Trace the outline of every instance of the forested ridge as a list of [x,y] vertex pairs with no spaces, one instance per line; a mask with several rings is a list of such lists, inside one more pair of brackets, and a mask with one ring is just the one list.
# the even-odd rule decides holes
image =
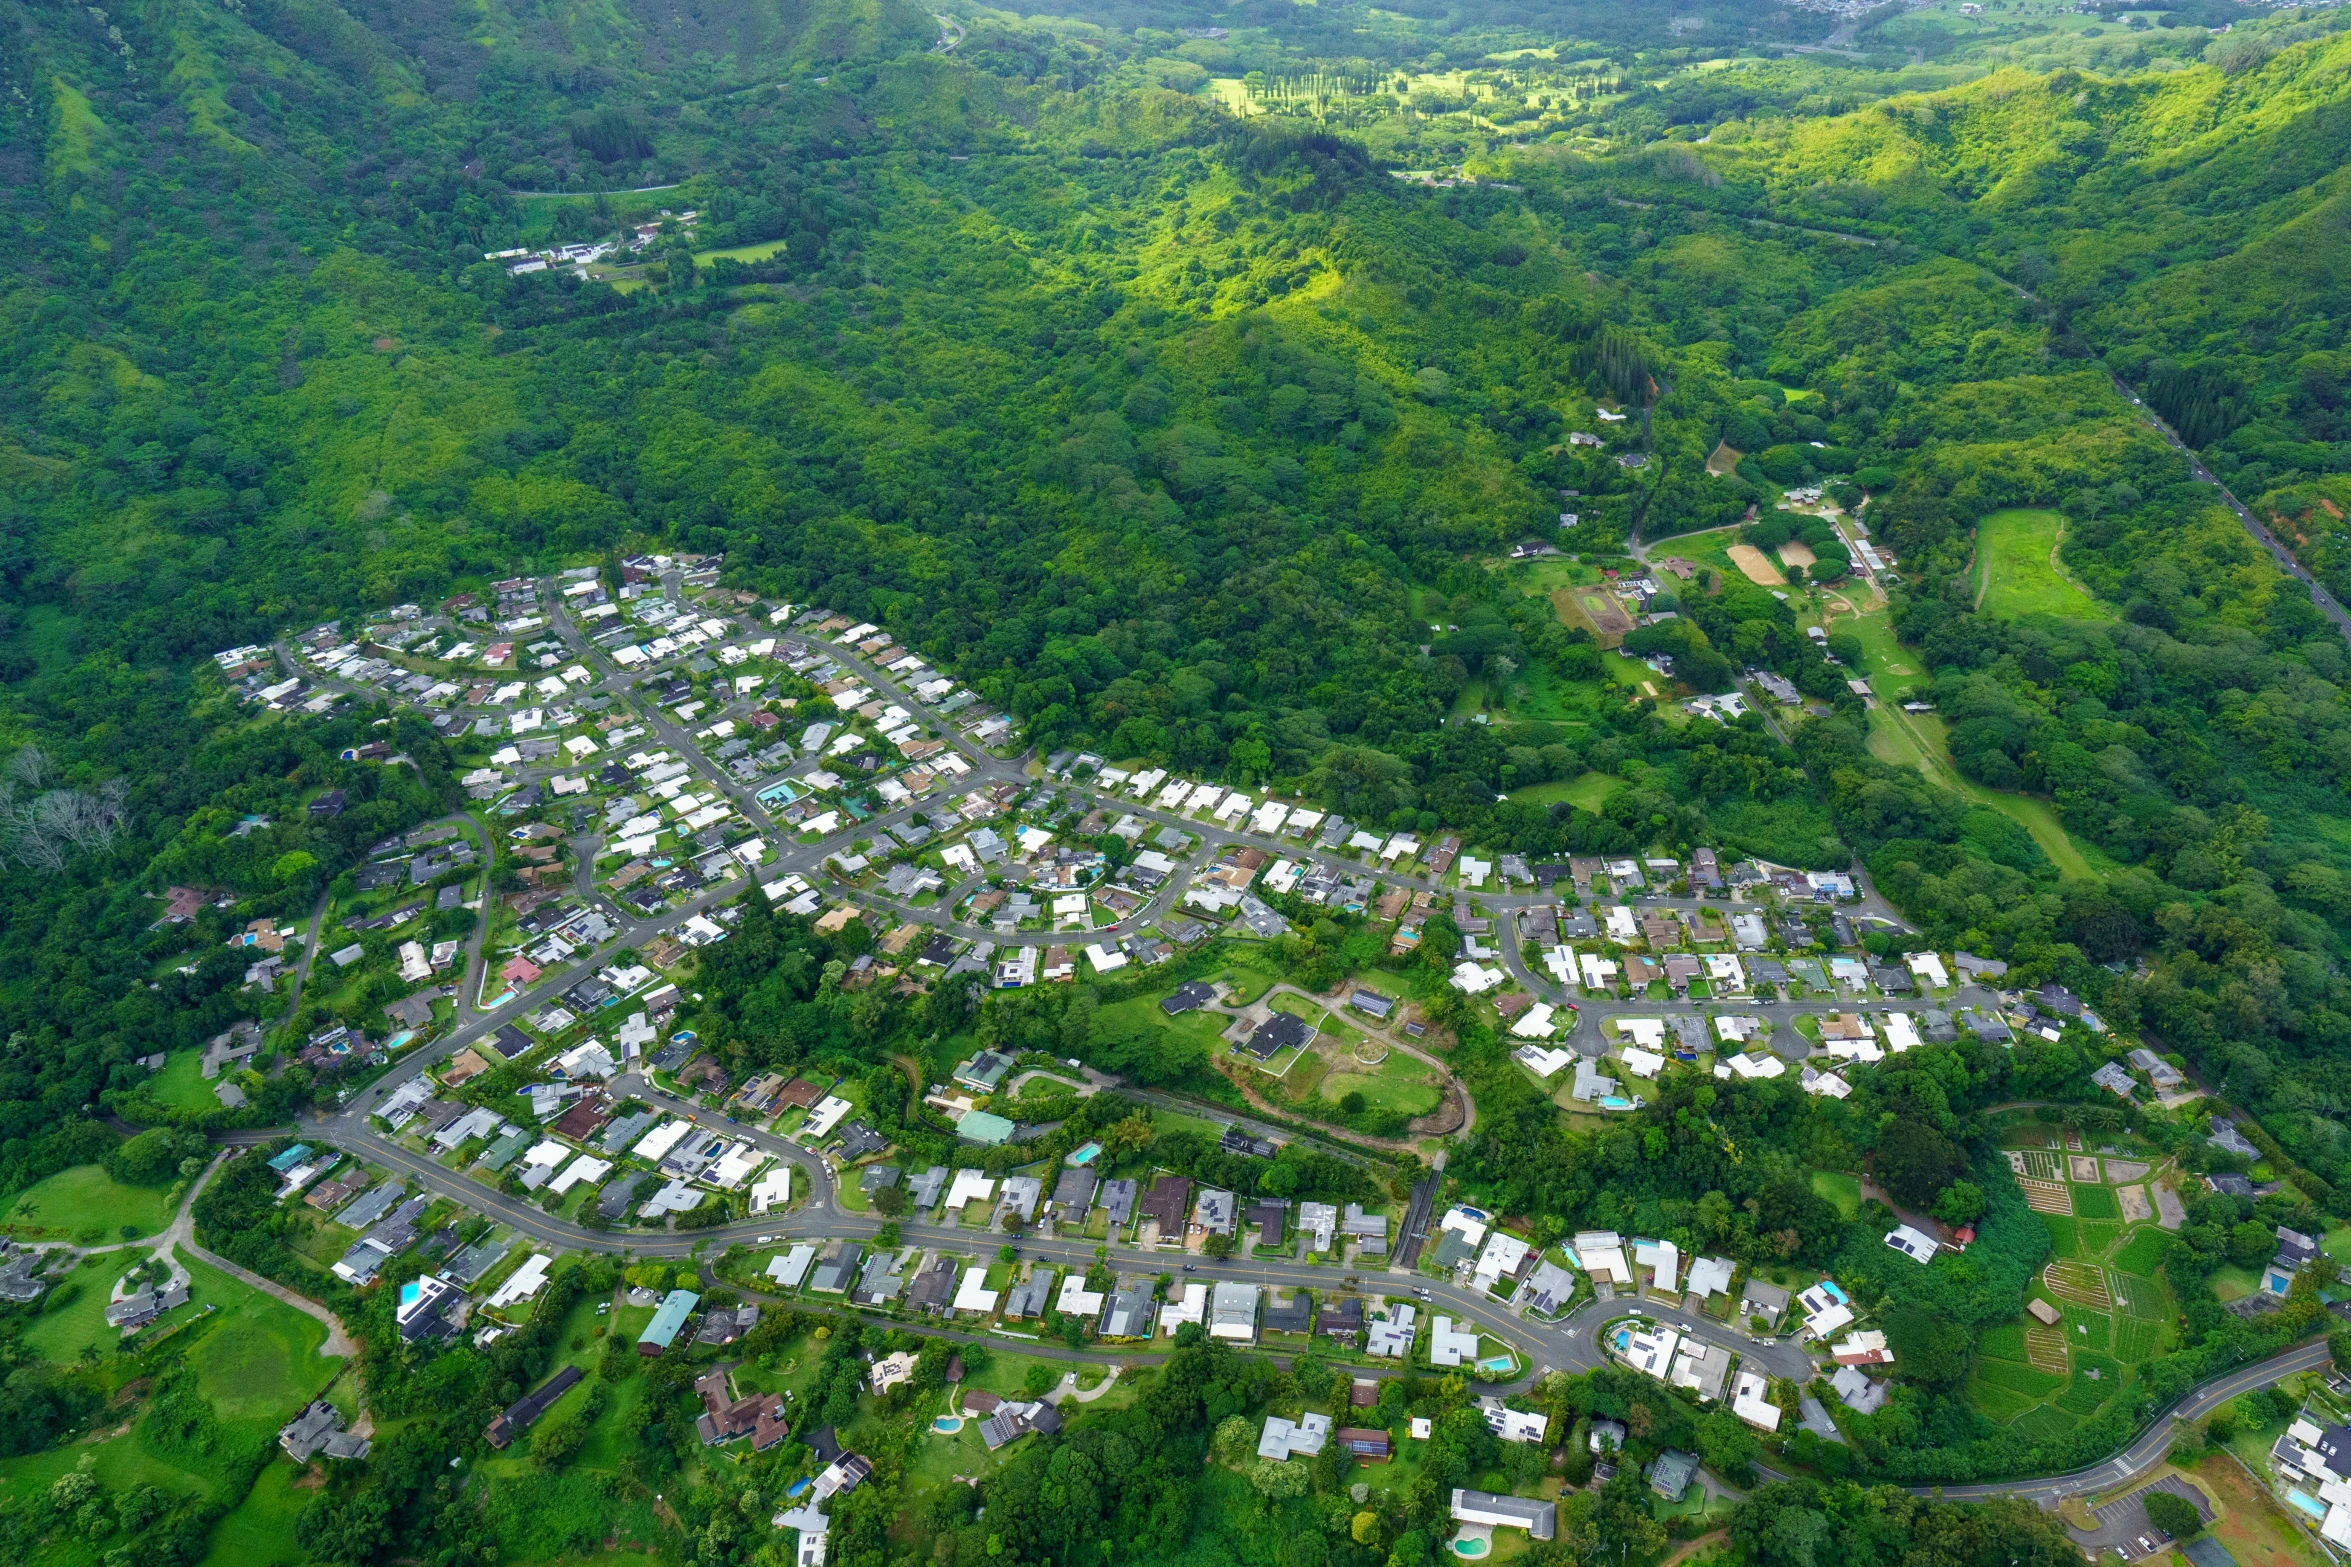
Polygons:
[[[2242,1230],[2351,1215],[2351,648],[2130,400],[2138,395],[2332,588],[2351,591],[2342,158],[2351,39],[2334,18],[2178,7],[2153,22],[1872,12],[1836,54],[1788,54],[1828,22],[1754,7],[1244,5],[931,12],[896,0],[683,7],[369,0],[24,0],[0,22],[0,1194],[110,1149],[102,1112],[154,1113],[137,1061],[270,1011],[224,943],[259,916],[297,923],[375,841],[460,808],[473,749],[366,704],[317,720],[239,706],[207,666],[215,649],[646,548],[723,554],[726,586],[873,621],[1019,719],[1022,740],[1296,795],[1365,825],[1544,858],[1715,847],[1808,869],[1862,865],[1929,947],[2003,958],[2025,988],[2058,980],[2250,1112],[2282,1194],[2199,1198],[2166,1258],[2181,1340],[2095,1421],[2037,1443],[1965,1404],[1966,1338],[2011,1318],[2048,1244],[1981,1135],[1993,1105],[2085,1096],[2081,1042],[1922,1049],[1829,1103],[1786,1085],[1677,1081],[1604,1133],[1570,1125],[1464,1008],[1447,1018],[1481,1118],[1452,1175],[1548,1239],[1583,1225],[1685,1235],[1748,1263],[1834,1270],[1890,1316],[1904,1390],[1849,1449],[1797,1448],[1819,1478],[1761,1488],[1731,1530],[1747,1562],[1984,1561],[2072,1549],[2048,1520],[1868,1490],[2093,1460],[2185,1385],[2314,1328],[2315,1299],[2248,1323],[2208,1283],[2250,1255]],[[908,1452],[842,1513],[845,1562],[1126,1554],[1283,1567],[1415,1567],[1443,1548],[1441,1489],[1507,1461],[1458,1384],[1413,1385],[1443,1434],[1405,1495],[1359,1509],[1338,1461],[1269,1480],[1216,1448],[1227,1419],[1325,1396],[1325,1379],[1187,1340],[1147,1394],[903,1515]],[[866,947],[759,909],[703,961],[700,1027],[731,1068],[841,1070],[901,1147],[945,1160],[953,1137],[902,1090],[896,1053],[950,1039],[1077,1056],[1153,1087],[1220,1088],[1197,1047],[1095,1016],[1140,988],[849,998],[821,976]],[[333,1486],[304,1518],[318,1560],[470,1559],[523,1526],[451,1506],[432,1466],[544,1369],[569,1292],[525,1334],[431,1376],[370,1364],[394,1419],[376,1482]],[[1983,1239],[1957,1288],[1858,1237],[1809,1177],[1909,1157],[1978,1192]],[[1736,542],[1796,566],[1782,587],[1704,563],[1611,649],[1511,547],[1569,549],[1590,578]],[[1630,1412],[1736,1471],[1753,1439],[1602,1374],[1547,1393],[1562,1434]],[[1844,536],[1783,499],[1815,488],[1893,555],[1883,643],[1805,633],[1828,593],[1861,593]],[[1327,920],[1277,953],[1302,978],[1384,962],[1435,1007],[1459,938],[1440,912],[1418,959]],[[1652,1561],[1667,1547],[1633,1479],[1577,1498],[1541,1559]],[[695,1484],[678,1520],[694,1561],[752,1560],[774,1469]],[[249,1266],[292,1277],[249,1168],[198,1215]],[[642,223],[657,237],[610,275],[510,270],[490,253],[611,238]],[[2001,597],[1985,519],[2051,513],[2037,600]],[[1788,679],[1806,705],[1718,726],[1678,707],[1758,668]],[[673,1369],[657,1369],[645,1492],[688,1461],[692,1401]],[[1355,1166],[1294,1152],[1276,1165],[1283,1194],[1376,1195]],[[1103,1099],[989,1168],[1127,1131]],[[280,1124],[312,1091],[297,1066],[245,1108],[188,1122]],[[2142,1133],[2213,1169],[2200,1118],[2149,1113]],[[1168,1168],[1239,1180],[1206,1138],[1150,1142]],[[852,1326],[817,1354],[854,1412],[860,1338]],[[1901,666],[1915,730],[1847,684]],[[33,1377],[10,1406],[62,1430],[72,1400]],[[183,925],[157,925],[171,884],[222,894]],[[34,825],[49,795],[96,825],[67,841]],[[817,1326],[782,1317],[762,1353]],[[345,759],[379,739],[405,766]]]

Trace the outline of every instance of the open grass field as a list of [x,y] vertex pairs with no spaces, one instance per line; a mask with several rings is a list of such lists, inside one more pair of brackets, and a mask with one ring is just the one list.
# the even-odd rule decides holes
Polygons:
[[1597,772],[1587,772],[1572,780],[1558,780],[1530,786],[1514,791],[1510,797],[1514,802],[1548,805],[1564,800],[1583,810],[1597,812],[1606,798],[1622,781],[1613,775]]
[[2111,1247],[2121,1232],[2122,1226],[2117,1220],[2085,1219],[2081,1221],[2083,1250],[2086,1255],[2095,1256],[2101,1255]]
[[1832,633],[1855,636],[1862,644],[1864,652],[1859,675],[1869,680],[1874,691],[1882,698],[1900,701],[1915,687],[1929,683],[1921,655],[1901,645],[1894,633],[1889,612],[1879,611],[1855,617],[1839,617],[1829,624]]
[[1810,1184],[1814,1194],[1834,1206],[1847,1222],[1858,1217],[1861,1201],[1859,1178],[1850,1174],[1817,1170],[1811,1173]]
[[173,1215],[170,1189],[125,1186],[113,1180],[99,1165],[76,1165],[50,1176],[22,1192],[8,1210],[5,1223],[23,1237],[37,1229],[52,1235],[91,1236],[93,1241],[115,1242],[123,1226],[131,1226],[139,1237],[158,1233],[168,1225]]
[[223,1420],[266,1419],[281,1421],[310,1400],[333,1375],[339,1362],[319,1355],[327,1333],[322,1323],[201,1263],[189,1261],[194,1301],[219,1305],[221,1320],[207,1332],[190,1357],[203,1390]]
[[1982,1360],[1977,1363],[1976,1375],[1979,1380],[2037,1400],[2053,1393],[2066,1384],[2066,1377],[2035,1369],[2029,1365],[2005,1361]]
[[214,1529],[204,1567],[293,1567],[307,1559],[307,1554],[295,1541],[295,1523],[316,1492],[295,1485],[300,1474],[290,1461],[279,1460],[266,1467],[251,1491]]
[[1423,1115],[1435,1110],[1442,1094],[1426,1064],[1397,1050],[1375,1068],[1363,1068],[1348,1062],[1346,1070],[1334,1070],[1321,1082],[1321,1097],[1334,1103],[1350,1092],[1362,1092],[1370,1108],[1391,1110],[1410,1115]]
[[2044,1214],[2041,1220],[2050,1232],[2053,1255],[2062,1260],[2078,1260],[2084,1255],[2079,1221],[2070,1218]]
[[1976,538],[1978,606],[1987,613],[2007,617],[2042,614],[2085,620],[2111,619],[2111,612],[2072,580],[2055,558],[2067,522],[2059,512],[2040,510],[2010,510],[1991,513],[1979,522]]

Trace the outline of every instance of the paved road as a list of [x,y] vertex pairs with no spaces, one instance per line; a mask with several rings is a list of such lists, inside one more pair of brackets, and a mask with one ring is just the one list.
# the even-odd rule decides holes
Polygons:
[[2197,455],[2171,427],[2151,409],[2129,385],[2110,373],[2110,380],[2176,451],[2186,458],[2196,479],[2213,487],[2249,534],[2271,554],[2281,569],[2305,584],[2313,602],[2347,639],[2351,639],[2351,614],[2304,568],[2289,549],[2237,499],[2227,486],[2208,470]]

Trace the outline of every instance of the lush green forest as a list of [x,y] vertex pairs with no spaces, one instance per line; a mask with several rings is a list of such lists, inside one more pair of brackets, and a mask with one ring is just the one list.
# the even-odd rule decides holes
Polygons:
[[[1670,9],[1584,4],[917,7],[893,0],[687,7],[363,0],[27,0],[0,15],[0,1193],[112,1148],[104,1110],[160,1118],[135,1063],[263,1009],[223,942],[256,917],[299,919],[372,842],[458,808],[452,749],[413,718],[260,716],[226,696],[207,655],[323,620],[650,547],[724,553],[727,584],[872,620],[1019,717],[1024,740],[1297,793],[1355,821],[1548,858],[1708,845],[1806,868],[1862,863],[1930,946],[2006,958],[2022,983],[2061,980],[2252,1112],[2283,1192],[2200,1201],[2164,1261],[2183,1324],[2126,1403],[2040,1445],[1969,1410],[1950,1336],[2011,1318],[2047,1238],[1989,1158],[1989,1106],[2081,1092],[2077,1046],[1922,1049],[1838,1104],[1779,1085],[1685,1083],[1603,1133],[1571,1127],[1464,1014],[1457,1057],[1482,1113],[1454,1176],[1542,1230],[1621,1226],[1845,1276],[1904,1324],[1903,1393],[1850,1449],[1801,1449],[1825,1478],[1760,1489],[1730,1534],[1750,1562],[2058,1559],[2048,1521],[1864,1489],[2095,1457],[2178,1387],[2312,1326],[2315,1301],[2248,1323],[2208,1287],[2242,1228],[2351,1216],[2351,648],[2138,406],[2150,409],[2334,591],[2351,593],[2351,288],[2343,265],[2346,30],[2336,15],[2195,3],[2142,13],[1890,6],[1849,22],[1723,0]],[[1336,1461],[1291,1493],[1202,1462],[1228,1415],[1290,1405],[1315,1376],[1190,1343],[1143,1397],[1033,1446],[984,1492],[945,1486],[908,1522],[897,1456],[844,1514],[845,1561],[1068,1560],[1088,1541],[1174,1561],[1418,1566],[1440,1547],[1440,1486],[1501,1461],[1458,1386],[1407,1391],[1447,1435],[1398,1506],[1357,1512]],[[949,1147],[890,1061],[976,1042],[1077,1055],[1150,1084],[1216,1091],[1197,1046],[1101,1016],[1126,990],[849,997],[822,977],[871,943],[755,911],[705,962],[700,1027],[732,1067],[855,1071],[871,1117],[911,1151]],[[423,1375],[369,1362],[394,1436],[369,1480],[310,1503],[301,1544],[321,1561],[537,1559],[593,1546],[451,1504],[441,1455],[547,1367],[566,1311],[612,1280],[579,1274],[533,1329]],[[1832,1210],[1805,1174],[1892,1157],[1981,1189],[1971,1288],[1929,1295]],[[1585,582],[1687,551],[1652,623],[1609,647],[1511,547],[1568,549]],[[698,1562],[750,1560],[767,1473],[700,1478],[672,1519]],[[1664,1534],[1616,1485],[1579,1497],[1545,1559],[1653,1561]],[[994,1166],[1120,1135],[1206,1180],[1236,1178],[1205,1137],[1154,1132],[1105,1098]],[[652,1408],[630,1506],[686,1462],[691,1394],[657,1363]],[[1807,705],[1717,726],[1679,708],[1757,668],[1791,681]],[[1269,1190],[1348,1201],[1399,1175],[1290,1152]],[[1351,922],[1323,922],[1278,954],[1294,974],[1339,974],[1383,950]],[[650,245],[611,264],[514,274],[490,253],[610,239],[642,223]],[[90,1388],[27,1369],[4,1406],[41,1434],[89,1414]],[[1996,579],[1981,522],[2017,510],[2055,519],[2019,583]],[[280,1272],[255,1192],[226,1186],[201,1219]],[[854,1338],[783,1317],[760,1353],[795,1344],[854,1394]],[[295,1067],[245,1110],[176,1119],[278,1124],[315,1086]],[[1811,499],[1814,490],[1896,562],[1866,579]],[[1554,1393],[1569,1424],[1624,1404],[1604,1375]],[[188,1520],[131,1508],[117,1546],[156,1549]],[[1405,977],[1442,1007],[1443,916]],[[2149,1116],[2136,1132],[2202,1161],[2196,1122]],[[223,893],[183,925],[157,923],[171,884]],[[17,1511],[6,1539],[49,1539],[63,1517]],[[1734,544],[1788,568],[1778,586],[1731,565]],[[1688,1435],[1734,1468],[1739,1431]],[[413,766],[342,760],[377,737]]]

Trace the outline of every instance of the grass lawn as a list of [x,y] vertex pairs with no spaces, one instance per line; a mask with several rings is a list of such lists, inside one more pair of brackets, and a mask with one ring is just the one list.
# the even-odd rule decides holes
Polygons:
[[1551,781],[1522,788],[1512,792],[1510,799],[1516,803],[1547,805],[1565,801],[1583,810],[1596,813],[1606,798],[1623,780],[1612,775],[1599,772],[1585,772],[1575,779]]
[[2112,619],[2111,612],[2075,583],[2056,561],[2056,550],[2065,528],[2065,519],[2057,512],[2042,510],[2011,510],[1992,513],[1979,521],[1977,537],[1978,607],[1991,615],[2010,617],[2043,613],[2081,620]]
[[280,1422],[314,1397],[334,1373],[339,1362],[319,1355],[327,1334],[324,1324],[199,1262],[183,1258],[191,1271],[193,1299],[218,1305],[222,1318],[204,1337],[190,1356],[201,1387],[223,1420],[266,1419]]
[[178,1109],[204,1111],[218,1108],[219,1102],[213,1084],[204,1079],[201,1072],[202,1050],[186,1050],[171,1054],[163,1071],[147,1084],[147,1092],[160,1103]]
[[1865,651],[1860,672],[1881,699],[1900,701],[1915,687],[1929,683],[1921,656],[1900,644],[1894,633],[1889,612],[1881,611],[1854,617],[1840,617],[1828,625],[1833,634],[1851,634],[1861,641]]
[[1350,1092],[1361,1092],[1370,1108],[1393,1110],[1414,1116],[1434,1111],[1442,1096],[1425,1063],[1394,1050],[1378,1067],[1363,1068],[1348,1060],[1341,1069],[1332,1071],[1322,1082],[1322,1097],[1334,1103]]
[[72,1273],[72,1282],[80,1290],[76,1298],[62,1308],[49,1310],[32,1320],[22,1337],[27,1349],[58,1364],[71,1364],[86,1346],[94,1346],[103,1354],[110,1354],[120,1341],[119,1332],[105,1325],[104,1313],[114,1281],[136,1263],[145,1260],[145,1253],[126,1251],[102,1255]]
[[21,1193],[9,1211],[6,1223],[21,1235],[28,1229],[80,1236],[95,1231],[97,1239],[111,1243],[119,1238],[121,1226],[133,1226],[139,1236],[159,1233],[173,1218],[170,1188],[131,1187],[116,1182],[97,1164],[73,1166],[48,1177]]
[[204,1567],[293,1567],[307,1559],[307,1553],[294,1542],[294,1531],[298,1517],[316,1492],[295,1485],[301,1474],[290,1461],[272,1461],[240,1504],[222,1519],[213,1532]]
[[1842,1218],[1850,1222],[1858,1217],[1861,1201],[1860,1185],[1857,1177],[1850,1174],[1815,1170],[1811,1176],[1811,1187],[1814,1193],[1836,1208]]

